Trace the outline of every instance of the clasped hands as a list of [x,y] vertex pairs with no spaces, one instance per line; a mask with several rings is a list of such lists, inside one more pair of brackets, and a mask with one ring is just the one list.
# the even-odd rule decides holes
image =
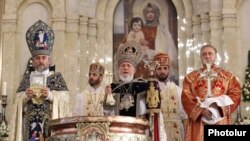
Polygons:
[[[208,109],[204,108],[201,114],[202,114],[202,117],[203,115],[206,119],[211,120],[212,118],[212,114]],[[218,109],[219,107],[215,102],[213,103],[209,106],[211,108]]]
[[[36,98],[37,96],[36,92],[33,90],[31,89],[33,88],[27,88],[25,92],[26,96],[30,99],[32,98]],[[48,97],[49,93],[50,89],[49,91],[49,88],[45,87],[42,87],[40,90],[41,97],[44,99]]]

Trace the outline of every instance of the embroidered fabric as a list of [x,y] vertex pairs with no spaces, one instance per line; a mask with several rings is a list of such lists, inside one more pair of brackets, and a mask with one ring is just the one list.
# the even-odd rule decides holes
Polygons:
[[127,112],[129,108],[133,106],[134,106],[134,104],[135,100],[133,95],[131,94],[133,94],[132,89],[132,84],[131,82],[128,86],[128,88],[126,88],[126,85],[121,86],[121,94],[122,96],[121,101],[119,106],[121,111],[122,110],[125,109]]

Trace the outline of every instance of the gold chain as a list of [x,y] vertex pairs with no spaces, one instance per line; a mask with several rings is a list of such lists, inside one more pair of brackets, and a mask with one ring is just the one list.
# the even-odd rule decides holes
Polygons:
[[[102,92],[104,90],[101,90],[101,92],[97,95],[99,95],[97,103],[96,102],[96,96],[97,94],[96,93],[92,94],[89,89],[90,96],[91,100],[91,101],[93,104],[95,110],[97,111],[98,109],[98,105],[100,101],[101,95],[102,97]],[[94,95],[95,95],[95,101],[93,100],[92,95]]]

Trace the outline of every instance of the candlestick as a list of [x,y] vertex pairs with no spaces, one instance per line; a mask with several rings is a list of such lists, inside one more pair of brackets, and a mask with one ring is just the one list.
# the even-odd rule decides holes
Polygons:
[[236,125],[240,125],[244,124],[244,121],[241,116],[241,108],[240,103],[237,108],[237,115],[235,123]]
[[2,132],[0,133],[1,137],[8,137],[8,125],[5,114],[6,113],[7,99],[7,95],[2,95],[1,98],[2,102],[1,100],[2,110],[2,114],[0,114],[1,115],[1,119],[0,124],[1,128],[0,126]]
[[3,82],[2,87],[2,95],[7,95],[7,82]]
[[112,77],[114,75],[110,72],[109,71],[106,75],[108,78],[108,83],[110,84],[112,81]]
[[1,100],[2,110],[2,121],[6,123],[7,123],[6,120],[5,113],[6,113],[7,99],[7,95],[2,95],[1,98],[2,102]]
[[[108,94],[106,102],[106,104],[110,105],[114,105],[115,104],[115,100],[112,94],[113,93],[109,94]],[[110,85],[112,78],[113,74],[110,72],[109,71],[106,75],[108,78],[108,85]]]
[[1,122],[4,122],[4,124],[8,123],[6,121],[5,113],[7,104],[7,93],[6,95],[7,82],[3,82],[2,86],[2,90],[1,103],[1,110],[2,116],[1,114],[2,118],[1,116]]

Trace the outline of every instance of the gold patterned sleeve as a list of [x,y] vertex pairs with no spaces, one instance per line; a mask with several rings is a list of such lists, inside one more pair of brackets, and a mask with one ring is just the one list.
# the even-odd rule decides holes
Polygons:
[[193,95],[192,88],[192,84],[190,80],[189,82],[186,76],[183,82],[183,88],[182,92],[181,99],[183,106],[184,109],[187,114],[191,119],[195,121],[195,119],[196,121],[198,117],[199,118],[201,113],[203,109],[201,107],[200,109],[200,104],[199,104],[197,99],[195,95],[194,93]]
[[230,111],[228,112],[233,113],[239,104],[241,99],[241,89],[239,81],[237,80],[235,76],[233,76],[230,80],[228,84],[228,88],[227,95],[231,98],[234,103],[234,104],[230,106]]

